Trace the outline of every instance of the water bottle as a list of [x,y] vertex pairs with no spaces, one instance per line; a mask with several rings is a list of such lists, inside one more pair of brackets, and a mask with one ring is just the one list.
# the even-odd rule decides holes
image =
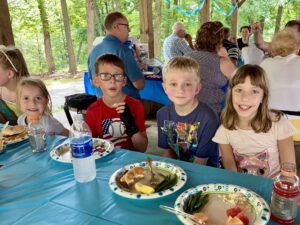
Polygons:
[[42,124],[40,121],[40,117],[37,115],[30,115],[32,116],[27,116],[28,128],[28,132],[29,140],[32,151],[33,152],[42,152],[46,150],[46,134]]
[[294,223],[297,216],[297,203],[299,192],[299,179],[296,173],[296,168],[295,164],[291,163],[283,163],[282,165],[281,172],[274,180],[272,196],[271,204],[270,209],[271,207],[271,219],[276,222],[280,224],[290,225]]
[[95,159],[93,155],[93,146],[92,137],[90,129],[83,119],[81,115],[74,115],[74,122],[72,126],[71,148],[73,165],[74,175],[77,182],[84,183],[94,180],[96,176],[96,172]]

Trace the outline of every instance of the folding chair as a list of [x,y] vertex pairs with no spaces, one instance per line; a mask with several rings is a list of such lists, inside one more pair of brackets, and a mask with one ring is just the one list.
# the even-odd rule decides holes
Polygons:
[[64,112],[65,112],[67,118],[70,125],[74,124],[73,123],[73,120],[71,114],[70,115],[70,110],[73,111],[77,111],[78,114],[82,114],[85,115],[87,110],[89,106],[97,100],[97,98],[95,95],[91,95],[83,93],[79,93],[81,94],[76,94],[68,96],[65,96]]

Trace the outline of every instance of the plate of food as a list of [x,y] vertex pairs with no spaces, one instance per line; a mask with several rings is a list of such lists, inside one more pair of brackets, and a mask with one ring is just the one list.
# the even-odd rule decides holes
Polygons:
[[[68,141],[61,144],[56,147],[50,151],[50,157],[54,160],[59,162],[68,163],[72,163],[72,159],[71,150],[69,139],[68,140]],[[93,138],[93,154],[96,160],[97,159],[102,158],[108,155],[113,151],[114,147],[113,143],[110,142],[106,140],[98,138]]]
[[22,125],[14,125],[16,126],[12,126],[4,128],[2,132],[2,137],[3,143],[4,145],[17,143],[22,141],[26,139],[28,139],[28,135],[26,127]]
[[145,161],[139,162],[132,164],[124,166],[126,167],[121,168],[114,172],[109,181],[109,185],[112,191],[118,195],[126,198],[135,199],[154,199],[163,197],[171,194],[177,191],[185,185],[187,178],[185,171],[181,168],[173,164],[167,162],[157,161],[153,161],[149,158]]
[[[224,225],[249,225],[253,224],[258,225],[266,225],[270,218],[270,209],[268,203],[259,195],[252,191],[242,187],[234,185],[216,183],[218,184],[204,184],[187,190],[180,195],[176,200],[174,208],[192,215],[199,219],[202,219],[206,225],[213,225],[217,224]],[[190,219],[181,215],[177,215],[179,219],[183,224],[190,225],[196,224]]]

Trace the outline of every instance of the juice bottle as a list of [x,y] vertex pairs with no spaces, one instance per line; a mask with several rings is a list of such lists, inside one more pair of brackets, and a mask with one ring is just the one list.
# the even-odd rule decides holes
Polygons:
[[282,165],[281,172],[275,179],[274,181],[272,194],[271,207],[270,205],[271,211],[271,219],[279,224],[289,225],[294,223],[297,216],[297,204],[299,192],[299,179],[296,173],[296,168],[295,164],[291,163],[283,163]]

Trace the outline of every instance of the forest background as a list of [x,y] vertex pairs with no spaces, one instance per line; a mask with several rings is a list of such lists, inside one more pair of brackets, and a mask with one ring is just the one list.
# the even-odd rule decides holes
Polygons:
[[[28,65],[30,73],[33,75],[51,73],[56,71],[65,72],[70,71],[69,57],[74,58],[76,71],[87,70],[88,44],[88,32],[93,32],[95,37],[105,35],[105,30],[102,24],[106,15],[110,12],[118,10],[127,16],[131,30],[130,35],[140,39],[140,22],[139,5],[142,0],[53,0],[49,1],[39,0],[8,0],[9,12],[14,36],[15,46],[21,49]],[[258,21],[262,23],[263,27],[263,34],[266,40],[270,40],[273,34],[283,27],[286,22],[293,19],[299,19],[300,11],[300,0],[242,0],[243,4],[239,8],[238,28]],[[201,26],[201,17],[197,14],[188,15],[180,12],[174,8],[174,5],[178,5],[181,9],[188,10],[199,4],[200,1],[194,0],[173,0],[170,5],[164,0],[153,0],[152,3],[153,13],[152,13],[154,32],[155,58],[162,59],[161,49],[163,41],[172,31],[172,24],[176,21],[180,21],[184,23],[187,31],[195,38],[196,31]],[[214,7],[210,7],[210,20],[216,20],[221,21],[226,27],[231,27],[232,21],[231,16],[226,16],[221,13],[230,11],[231,7],[231,0],[215,0],[220,7],[221,11]],[[45,34],[50,41],[50,49],[45,47]],[[67,36],[70,37],[73,56],[70,56],[70,46],[68,46]],[[49,51],[52,55],[53,65],[49,65]],[[89,25],[92,14],[93,25],[92,31]],[[69,30],[70,34],[66,35],[68,31],[65,24],[69,24]]]

